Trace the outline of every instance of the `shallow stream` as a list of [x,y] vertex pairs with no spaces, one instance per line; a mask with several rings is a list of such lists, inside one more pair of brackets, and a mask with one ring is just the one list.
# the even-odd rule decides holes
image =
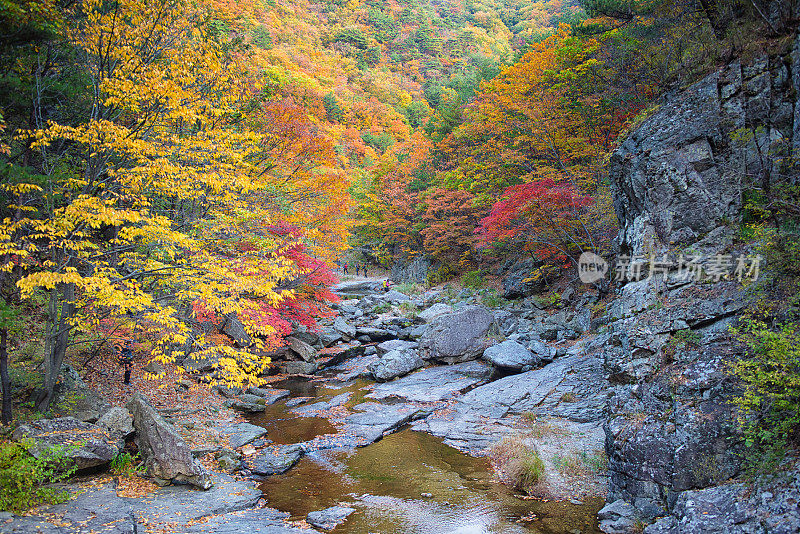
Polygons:
[[[304,519],[308,513],[342,503],[349,503],[358,510],[332,532],[336,534],[469,534],[499,533],[598,534],[596,514],[603,504],[602,499],[595,499],[578,505],[567,502],[545,502],[521,499],[509,488],[497,482],[486,459],[470,457],[442,443],[441,439],[405,428],[369,446],[353,450],[327,450],[309,454],[285,474],[268,477],[260,486],[271,506],[291,514],[293,520]],[[267,412],[250,418],[250,422],[263,426],[269,430],[267,437],[277,443],[298,443],[336,430],[326,419],[297,417],[281,402],[267,407]],[[363,401],[365,382],[360,381],[345,388],[335,389],[316,382],[288,381],[274,386],[292,390],[292,397],[313,397],[308,403],[325,400],[347,391],[354,393],[346,405],[351,406]],[[520,520],[536,516],[534,521]]]

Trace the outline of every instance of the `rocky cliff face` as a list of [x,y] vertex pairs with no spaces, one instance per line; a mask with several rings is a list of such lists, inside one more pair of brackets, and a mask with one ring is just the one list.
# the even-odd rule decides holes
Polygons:
[[[609,501],[623,500],[637,508],[634,513],[646,520],[672,513],[673,517],[649,528],[646,532],[695,532],[680,522],[689,501],[693,506],[705,496],[712,500],[720,498],[714,487],[737,475],[740,467],[734,420],[729,402],[736,389],[726,371],[727,362],[739,356],[727,329],[747,303],[747,295],[737,281],[687,280],[675,268],[657,269],[651,278],[648,258],[694,256],[706,274],[712,273],[718,257],[752,252],[733,242],[734,224],[740,218],[743,186],[747,180],[772,181],[789,177],[794,170],[784,157],[800,149],[800,45],[796,42],[787,54],[757,59],[750,64],[733,63],[685,90],[665,97],[657,111],[638,126],[612,155],[609,171],[621,230],[618,239],[620,256],[640,256],[644,280],[627,282],[609,309],[610,322],[603,357],[611,385],[607,406],[606,451],[609,458]],[[601,525],[606,532],[625,532],[634,525],[609,508]],[[737,533],[735,514],[719,514],[719,524]],[[757,506],[753,504],[750,526],[759,525]],[[767,515],[789,513],[773,510]]]

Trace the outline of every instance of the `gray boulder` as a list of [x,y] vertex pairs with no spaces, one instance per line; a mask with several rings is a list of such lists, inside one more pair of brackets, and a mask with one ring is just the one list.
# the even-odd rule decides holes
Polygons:
[[115,406],[104,413],[98,420],[96,424],[99,428],[103,429],[110,437],[119,441],[123,440],[134,433],[133,418],[129,411],[121,407]]
[[640,520],[637,510],[631,505],[622,500],[618,500],[604,506],[598,513],[599,529],[606,534],[633,534],[642,530],[637,524]]
[[337,342],[342,340],[342,334],[332,327],[323,327],[320,332],[320,340],[321,344],[325,347],[329,347],[333,345]]
[[284,473],[297,463],[303,455],[303,448],[298,444],[269,447],[263,450],[255,459],[251,460],[249,466],[252,472],[258,475],[266,476]]
[[483,359],[500,368],[515,370],[521,370],[525,368],[531,369],[540,365],[541,359],[522,345],[514,341],[506,340],[485,350],[483,354]]
[[309,375],[314,373],[319,369],[317,362],[293,361],[286,362],[280,362],[279,367],[282,373],[292,375]]
[[178,483],[190,484],[205,490],[212,486],[211,476],[193,457],[191,451],[174,427],[163,419],[144,396],[137,392],[126,405],[133,416],[136,433],[136,443],[149,472],[159,484]]
[[413,350],[418,348],[419,344],[416,342],[407,341],[397,339],[393,340],[387,341],[381,343],[376,346],[377,353],[380,357],[394,350]]
[[340,316],[335,319],[333,324],[333,328],[340,334],[348,340],[354,338],[356,335],[356,328],[342,317]]
[[236,449],[261,437],[267,434],[267,430],[265,428],[250,424],[251,423],[238,423],[229,430],[229,442],[232,448]]
[[340,506],[334,506],[324,510],[312,512],[307,515],[307,522],[312,526],[326,530],[331,530],[346,520],[348,516],[354,512],[355,508]]
[[245,330],[244,326],[238,318],[237,313],[231,313],[226,315],[226,319],[221,331],[232,338],[239,347],[249,347],[252,343],[252,338],[249,333]]
[[427,323],[438,317],[442,315],[448,314],[453,312],[452,306],[442,303],[437,303],[422,311],[417,314],[417,318]]
[[225,406],[241,411],[251,413],[256,413],[263,412],[265,409],[266,403],[264,398],[257,395],[247,394],[242,394],[230,399],[225,402]]
[[379,296],[383,301],[394,303],[407,302],[411,300],[409,296],[402,293],[393,289]]
[[290,349],[301,358],[304,362],[314,362],[317,355],[317,350],[309,344],[296,337],[291,336],[286,338],[289,344]]
[[53,405],[53,415],[60,417],[73,417],[80,421],[95,423],[99,417],[111,407],[106,399],[92,389],[88,388],[76,370],[68,365],[64,365],[61,382],[57,385],[55,399]]
[[393,350],[380,358],[371,368],[372,373],[376,380],[381,381],[387,381],[409,373],[424,366],[424,362],[419,356],[416,351],[410,350]]
[[13,432],[13,439],[17,441],[25,439],[32,440],[33,445],[28,451],[35,457],[39,457],[52,447],[65,446],[69,451],[69,458],[79,470],[109,464],[119,450],[117,443],[118,438],[110,436],[101,428],[93,424],[80,421],[72,417],[54,419],[42,419],[21,425]]
[[423,359],[440,361],[451,364],[475,359],[480,356],[488,345],[487,335],[495,321],[493,315],[485,308],[477,306],[467,306],[454,313],[441,316],[433,320],[429,327],[420,340],[421,355]]

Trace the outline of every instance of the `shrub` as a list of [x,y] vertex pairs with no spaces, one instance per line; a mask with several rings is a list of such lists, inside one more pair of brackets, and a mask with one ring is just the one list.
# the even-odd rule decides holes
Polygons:
[[507,301],[499,295],[498,295],[496,291],[492,290],[491,291],[483,295],[481,299],[482,302],[486,307],[494,309],[494,308],[498,308],[505,304]]
[[789,442],[797,440],[800,423],[800,330],[796,324],[788,324],[772,329],[763,321],[746,316],[739,327],[732,330],[735,337],[746,349],[747,355],[732,365],[733,374],[741,380],[743,387],[742,393],[732,400],[740,410],[739,418],[746,446],[752,453],[748,455],[756,462],[763,462],[765,456],[781,457]]
[[465,274],[462,280],[462,286],[470,288],[477,289],[481,288],[484,284],[484,280],[480,270],[473,270],[475,271],[470,271]]
[[412,297],[422,294],[425,290],[424,286],[420,284],[410,282],[406,282],[396,285],[395,289],[399,292]]
[[373,309],[373,313],[380,314],[385,313],[391,310],[391,304],[385,302],[375,306]]
[[523,491],[529,493],[544,479],[545,471],[544,463],[539,456],[538,452],[526,445],[523,440],[517,437],[506,438],[491,448],[490,457],[493,466],[503,482]]
[[139,456],[138,454],[132,455],[128,452],[119,452],[113,459],[110,466],[111,472],[116,475],[126,477],[131,477],[144,472],[146,468],[143,464],[137,464]]
[[557,292],[553,292],[548,294],[542,295],[538,295],[534,297],[535,301],[543,308],[549,308],[555,306],[561,302],[561,294]]
[[414,303],[410,302],[401,302],[399,305],[400,312],[404,315],[414,315],[419,311],[417,307]]
[[54,504],[66,501],[69,496],[68,492],[45,486],[66,479],[75,471],[75,466],[67,458],[71,449],[65,446],[57,446],[42,450],[39,458],[35,458],[28,451],[29,445],[10,442],[0,443],[0,510],[19,512],[43,504]]

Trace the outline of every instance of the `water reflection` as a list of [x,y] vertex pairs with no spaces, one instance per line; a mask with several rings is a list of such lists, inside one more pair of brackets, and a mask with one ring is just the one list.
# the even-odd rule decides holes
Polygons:
[[[564,503],[547,503],[519,500],[508,488],[492,481],[487,460],[466,456],[443,444],[435,437],[405,429],[365,448],[348,451],[323,451],[306,458],[286,474],[269,478],[260,485],[272,506],[291,513],[294,519],[303,519],[308,512],[325,508],[341,502],[351,502],[359,510],[333,532],[355,534],[380,533],[384,534],[441,533],[477,534],[490,533],[597,533],[595,516],[602,503],[599,499],[580,506]],[[519,518],[535,513],[539,519],[531,523],[518,523]],[[431,498],[421,496],[429,493]]]

